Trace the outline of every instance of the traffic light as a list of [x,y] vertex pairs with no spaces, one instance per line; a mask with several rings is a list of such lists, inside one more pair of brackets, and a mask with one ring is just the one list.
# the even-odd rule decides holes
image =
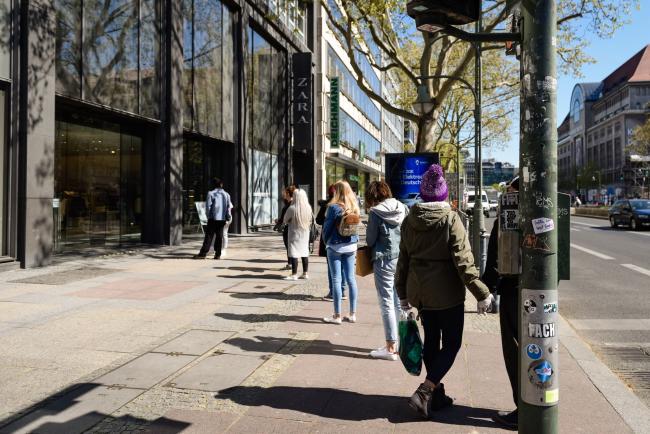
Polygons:
[[412,0],[407,3],[407,12],[410,17],[414,18],[416,22],[416,26],[419,30],[436,31],[448,26],[455,25],[460,25],[472,23],[478,20],[480,12],[480,0],[474,0],[462,1],[454,0]]

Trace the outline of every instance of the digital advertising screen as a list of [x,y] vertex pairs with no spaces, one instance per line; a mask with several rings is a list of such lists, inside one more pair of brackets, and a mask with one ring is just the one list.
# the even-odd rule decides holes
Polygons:
[[385,155],[385,171],[386,181],[392,190],[393,196],[410,207],[421,201],[420,194],[420,184],[422,176],[430,166],[432,164],[439,163],[439,153],[390,153]]

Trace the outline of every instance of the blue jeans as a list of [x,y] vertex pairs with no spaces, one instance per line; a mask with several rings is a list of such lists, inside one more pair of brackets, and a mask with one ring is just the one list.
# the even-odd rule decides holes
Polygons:
[[332,282],[332,290],[334,309],[334,314],[340,314],[341,310],[342,286],[343,278],[348,283],[349,291],[350,313],[356,313],[357,295],[357,286],[355,278],[355,268],[356,252],[348,253],[337,253],[330,249],[327,249],[327,253],[329,272]]
[[394,287],[394,280],[397,262],[397,258],[391,260],[383,259],[376,260],[373,264],[375,284],[385,335],[386,342],[398,342],[398,322],[400,317],[401,311],[399,298]]
[[[329,259],[326,257],[327,262],[328,266],[328,270],[327,274],[328,278],[328,293],[327,297],[332,297],[333,299],[333,288],[331,274],[329,270]],[[345,295],[345,277],[343,277],[342,280],[342,297],[346,296]],[[342,271],[343,273],[343,268]]]

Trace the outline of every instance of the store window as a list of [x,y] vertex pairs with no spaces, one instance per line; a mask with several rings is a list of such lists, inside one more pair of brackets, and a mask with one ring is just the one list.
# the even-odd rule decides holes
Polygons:
[[184,27],[183,34],[184,67],[183,82],[184,108],[184,127],[205,135],[230,141],[234,141],[234,55],[234,16],[227,6],[216,0],[183,0]]
[[161,26],[161,8],[159,0],[55,0],[56,20],[56,68],[57,76],[56,89],[58,93],[154,118],[159,118],[160,92]]
[[142,138],[118,124],[80,115],[58,113],[56,121],[54,207],[55,251],[63,251],[95,246],[116,246],[141,240],[142,208]]
[[255,30],[249,27],[247,51],[248,69],[247,96],[247,137],[249,146],[248,159],[249,208],[249,225],[254,226],[271,225],[278,216],[279,206],[284,179],[282,170],[286,153],[287,75],[286,53],[274,46]]
[[10,40],[10,36],[12,32],[11,19],[11,0],[0,0],[0,78],[11,79],[11,71]]

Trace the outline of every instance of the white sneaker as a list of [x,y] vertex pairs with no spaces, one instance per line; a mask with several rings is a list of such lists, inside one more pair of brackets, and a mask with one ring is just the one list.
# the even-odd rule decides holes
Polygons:
[[395,353],[389,352],[386,347],[385,347],[374,350],[370,352],[370,357],[377,359],[381,359],[386,360],[395,361],[398,359],[398,355]]
[[333,317],[327,317],[323,318],[323,321],[327,323],[340,325],[342,322],[342,320],[340,316],[335,318],[335,317],[331,316]]
[[351,315],[345,317],[344,320],[349,322],[351,323],[355,323],[356,321],[356,316],[355,314],[351,314]]
[[283,278],[283,280],[291,281],[295,281],[298,280],[298,276],[297,274],[295,275],[290,275]]
[[299,279],[308,280],[309,278],[309,277],[307,273],[303,273],[299,278]]
[[221,258],[223,258],[227,256],[227,251],[226,249],[222,249],[221,256]]

